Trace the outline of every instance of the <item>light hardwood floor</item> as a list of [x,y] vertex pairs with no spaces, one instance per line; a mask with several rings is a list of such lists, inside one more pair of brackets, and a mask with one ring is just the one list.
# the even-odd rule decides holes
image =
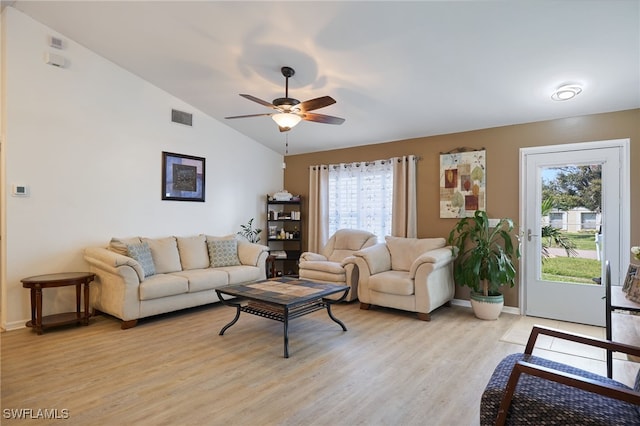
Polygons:
[[[434,312],[430,322],[418,321],[413,314],[381,308],[363,311],[352,303],[335,306],[334,313],[349,329],[345,332],[322,311],[291,321],[289,329],[289,359],[283,359],[282,324],[243,313],[239,321],[222,336],[217,333],[234,316],[234,310],[226,306],[214,305],[140,321],[138,327],[121,331],[119,322],[109,316],[94,317],[88,327],[76,326],[49,330],[37,337],[29,328],[7,332],[1,335],[2,371],[1,398],[3,413],[2,424],[18,424],[4,417],[5,409],[66,409],[70,419],[49,422],[53,424],[145,425],[478,425],[480,395],[496,364],[507,354],[522,351],[523,346],[499,340],[520,317],[503,313],[498,321],[476,320],[470,309],[458,306],[445,307]],[[19,423],[49,424],[44,419]]]

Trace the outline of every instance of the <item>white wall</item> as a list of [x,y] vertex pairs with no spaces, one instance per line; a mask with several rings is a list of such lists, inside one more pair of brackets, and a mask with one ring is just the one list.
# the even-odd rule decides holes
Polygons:
[[[5,89],[3,106],[2,181],[5,195],[2,199],[2,326],[7,329],[23,326],[30,315],[28,290],[22,288],[20,279],[37,274],[89,269],[82,257],[83,247],[107,244],[111,237],[185,235],[204,233],[219,235],[234,233],[253,216],[264,227],[264,196],[283,187],[282,156],[237,132],[12,8],[8,6],[3,13],[3,81]],[[206,203],[161,201],[161,151],[206,157]],[[75,308],[73,289],[44,290],[44,314],[55,313]],[[171,108],[193,113],[193,127],[171,123]],[[57,68],[44,63],[43,56],[49,50],[67,57],[67,68]],[[11,197],[11,184],[27,184],[31,190],[28,198]],[[60,36],[66,41],[65,50],[55,51],[46,44],[48,35]]]

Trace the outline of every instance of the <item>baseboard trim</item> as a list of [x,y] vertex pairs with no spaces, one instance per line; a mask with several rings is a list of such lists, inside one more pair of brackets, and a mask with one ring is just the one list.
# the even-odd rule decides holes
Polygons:
[[[510,314],[521,315],[520,308],[518,307],[504,306],[501,312]],[[453,299],[451,302],[452,306],[453,305],[471,308],[471,305],[469,300],[457,299]]]
[[2,327],[4,331],[8,331],[20,329],[26,327],[26,320],[21,320],[23,321],[16,321],[7,323]]

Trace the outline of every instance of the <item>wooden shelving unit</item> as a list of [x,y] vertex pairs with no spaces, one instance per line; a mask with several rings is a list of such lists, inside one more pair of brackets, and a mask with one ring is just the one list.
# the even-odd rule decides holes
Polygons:
[[302,200],[298,198],[290,201],[280,201],[274,200],[267,196],[266,206],[267,242],[271,255],[269,261],[274,263],[267,268],[268,279],[274,276],[298,276],[298,263],[302,250],[302,227],[303,223],[301,215]]

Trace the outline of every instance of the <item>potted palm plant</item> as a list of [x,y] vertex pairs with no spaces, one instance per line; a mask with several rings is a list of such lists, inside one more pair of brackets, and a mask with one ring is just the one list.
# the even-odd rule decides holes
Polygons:
[[[488,217],[485,211],[477,210],[473,217],[466,217],[460,220],[450,233],[448,241],[452,248],[458,252],[454,265],[454,279],[457,284],[471,288],[471,304],[476,316],[482,319],[497,319],[504,304],[504,299],[500,287],[507,285],[512,288],[515,284],[515,272],[514,261],[520,257],[518,234],[514,231],[513,220],[506,218],[499,219],[494,227],[490,226]],[[514,244],[514,236],[518,243]]]

